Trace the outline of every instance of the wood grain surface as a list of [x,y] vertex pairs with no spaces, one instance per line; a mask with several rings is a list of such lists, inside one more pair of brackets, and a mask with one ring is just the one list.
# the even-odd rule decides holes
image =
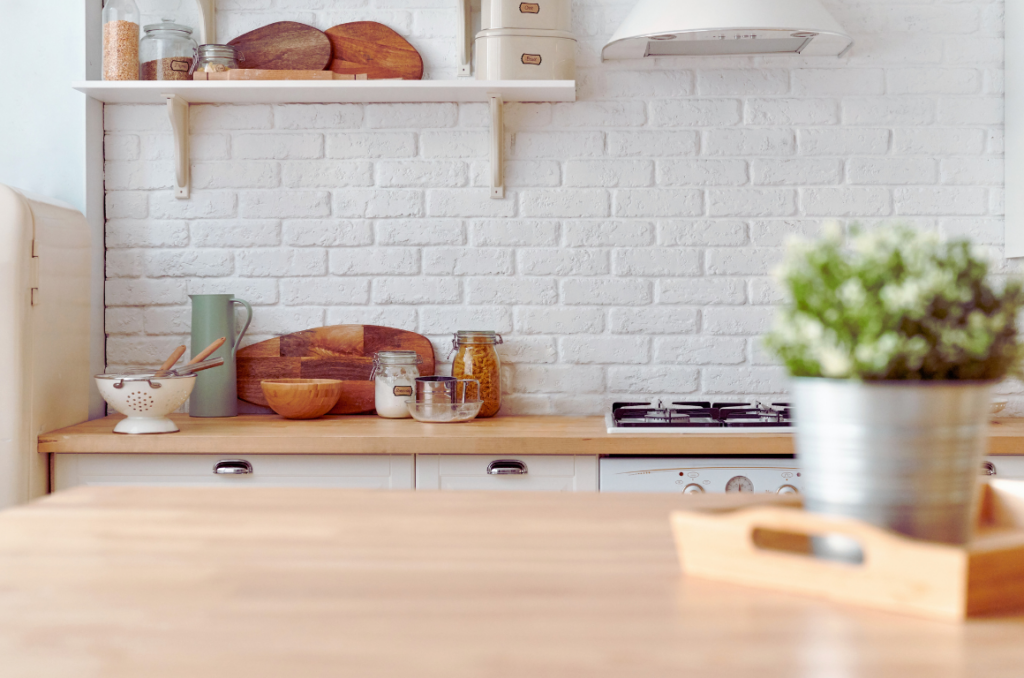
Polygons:
[[295,22],[283,21],[264,26],[231,40],[228,44],[237,48],[242,52],[244,60],[239,63],[246,69],[311,70],[323,71],[330,64],[332,57],[331,42],[324,33],[311,26]]
[[423,76],[423,62],[421,56],[409,42],[389,27],[376,22],[363,21],[343,24],[330,28],[325,32],[333,48],[333,60],[329,68],[336,73],[353,74],[366,73],[369,79],[387,79],[398,78],[418,81]]
[[435,370],[433,347],[427,338],[413,332],[373,325],[338,325],[307,330],[258,343],[239,350],[237,354],[237,389],[239,398],[252,404],[269,406],[259,383],[265,379],[299,378],[312,379],[338,379],[344,382],[340,399],[330,414],[352,414],[374,411],[374,382],[370,381],[374,353],[386,350],[413,350],[420,356],[419,372],[423,376],[433,375]]
[[997,617],[960,626],[681,576],[669,528],[668,513],[678,508],[734,506],[744,498],[538,493],[467,493],[294,489],[79,488],[0,514],[0,640],[4,676],[43,678],[242,678],[300,677],[577,678],[672,677],[759,678],[1019,678],[1024,661],[1024,617]]
[[270,407],[278,414],[289,419],[314,419],[322,416],[332,409],[339,399],[344,382],[332,379],[276,379],[261,381],[261,389]]

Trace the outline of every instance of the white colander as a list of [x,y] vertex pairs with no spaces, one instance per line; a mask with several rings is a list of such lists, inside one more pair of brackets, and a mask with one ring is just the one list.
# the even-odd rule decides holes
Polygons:
[[179,431],[178,427],[166,416],[180,407],[188,398],[195,384],[196,374],[154,377],[154,375],[104,374],[95,376],[96,384],[102,396],[111,407],[127,417],[115,426],[114,432],[132,434],[169,433]]

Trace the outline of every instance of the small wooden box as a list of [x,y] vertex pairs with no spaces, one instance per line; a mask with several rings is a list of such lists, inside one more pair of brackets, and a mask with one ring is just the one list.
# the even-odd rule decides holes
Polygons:
[[[831,600],[952,621],[980,615],[1024,610],[1024,481],[995,480],[984,484],[975,539],[963,547],[912,539],[853,519],[818,515],[804,511],[797,505],[767,505],[721,512],[677,511],[670,516],[682,568],[688,575],[814,596]],[[812,553],[810,537],[827,534],[848,536],[859,542],[864,556],[862,564],[854,564],[821,559]]]

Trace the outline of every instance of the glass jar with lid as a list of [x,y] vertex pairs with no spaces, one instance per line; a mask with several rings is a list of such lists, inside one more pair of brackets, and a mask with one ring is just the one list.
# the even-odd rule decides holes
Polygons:
[[244,55],[231,45],[211,44],[207,44],[199,46],[198,59],[194,72],[209,73],[225,72],[232,69],[240,69],[239,62],[244,60]]
[[141,17],[139,9],[134,0],[106,0],[102,12],[103,36],[103,81],[126,81],[139,79],[139,28]]
[[492,331],[458,331],[453,337],[453,349],[456,353],[451,374],[458,379],[472,379],[478,381],[483,404],[478,417],[492,417],[500,410],[501,400],[500,361],[495,348],[497,344],[503,343],[502,336]]
[[416,378],[420,376],[418,365],[420,361],[418,354],[414,351],[382,351],[375,354],[371,378],[375,383],[375,407],[378,415],[385,418],[411,418],[406,401],[414,397],[414,386]]
[[164,19],[161,23],[144,26],[145,34],[139,45],[140,73],[140,80],[190,80],[198,51],[198,45],[192,37],[192,28]]

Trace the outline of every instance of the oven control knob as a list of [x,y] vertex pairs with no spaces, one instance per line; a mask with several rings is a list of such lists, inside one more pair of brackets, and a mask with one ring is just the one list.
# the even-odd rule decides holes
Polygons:
[[683,494],[700,494],[705,493],[705,489],[701,486],[695,483],[691,483],[682,489]]
[[788,494],[800,494],[796,487],[787,484],[782,486],[777,490],[777,494],[783,495]]

